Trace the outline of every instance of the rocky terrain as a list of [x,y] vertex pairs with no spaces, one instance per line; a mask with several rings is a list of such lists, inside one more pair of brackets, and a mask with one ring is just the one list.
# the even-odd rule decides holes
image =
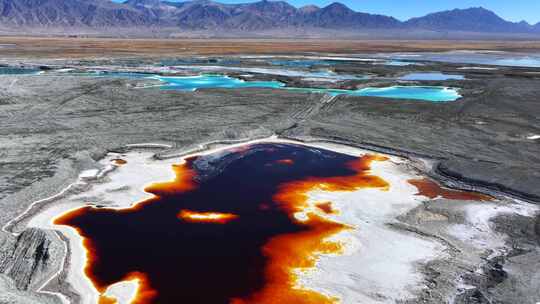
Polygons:
[[[65,283],[63,275],[53,276],[65,267],[66,246],[55,232],[26,229],[18,217],[36,201],[46,203],[64,195],[63,191],[84,170],[97,168],[99,160],[109,151],[122,151],[128,144],[157,143],[171,145],[167,150],[156,150],[158,158],[198,149],[204,143],[227,140],[235,141],[267,137],[273,135],[307,141],[316,139],[337,142],[410,158],[416,164],[415,169],[432,176],[449,186],[486,192],[500,198],[500,205],[485,205],[486,210],[509,209],[515,199],[535,204],[540,201],[540,158],[539,154],[540,110],[537,97],[540,93],[540,78],[533,68],[503,68],[496,70],[457,70],[464,65],[427,63],[422,66],[395,67],[354,64],[335,69],[339,73],[374,74],[379,77],[334,86],[369,86],[396,83],[395,76],[411,71],[433,70],[465,74],[466,80],[435,82],[415,82],[415,84],[448,85],[462,88],[463,99],[441,104],[425,102],[350,96],[329,97],[325,95],[266,89],[210,89],[193,92],[165,91],[155,88],[140,89],[141,85],[156,82],[148,79],[100,78],[60,75],[0,75],[0,143],[2,147],[0,164],[0,225],[5,228],[0,234],[0,303],[61,303],[62,298],[53,293],[60,290],[76,303],[78,297]],[[535,303],[539,301],[540,278],[534,271],[540,264],[540,216],[533,217],[528,213],[497,213],[478,226],[470,219],[475,217],[474,206],[485,207],[480,203],[426,200],[423,205],[401,216],[393,228],[437,241],[447,246],[448,258],[420,265],[425,276],[426,289],[412,303]],[[479,230],[489,237],[501,235],[505,250],[498,252],[489,247],[478,247],[448,232],[461,224],[473,231]],[[118,62],[114,61],[54,62],[59,66],[104,66],[115,69]],[[313,82],[291,77],[260,74],[258,78],[315,86]]]

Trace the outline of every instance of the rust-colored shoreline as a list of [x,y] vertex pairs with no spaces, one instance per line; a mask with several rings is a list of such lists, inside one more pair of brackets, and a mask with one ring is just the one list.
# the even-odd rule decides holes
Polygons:
[[[144,189],[145,192],[151,193],[155,196],[136,203],[130,207],[121,209],[99,208],[101,210],[113,210],[119,213],[131,212],[143,208],[146,204],[150,204],[158,198],[160,193],[180,193],[194,189],[196,186],[193,180],[195,172],[189,168],[186,162],[179,164],[173,164],[171,168],[175,174],[175,178],[171,181],[152,184]],[[90,209],[96,209],[92,206],[84,206],[82,207],[68,211],[53,220],[53,225],[68,226],[76,230],[78,234],[81,238],[86,257],[86,264],[83,271],[86,276],[100,295],[98,304],[115,304],[116,300],[103,295],[104,293],[111,284],[104,285],[100,283],[92,271],[92,265],[95,264],[98,258],[91,240],[83,235],[80,229],[71,225],[66,224],[71,220],[85,213]],[[150,283],[143,272],[132,272],[116,283],[137,279],[139,280],[139,285],[136,297],[131,304],[145,304],[150,302],[157,292],[150,287]]]
[[[274,237],[263,249],[265,254],[270,259],[266,271],[266,284],[263,289],[247,298],[243,299],[234,299],[231,304],[265,304],[284,303],[307,304],[330,304],[338,302],[338,298],[313,291],[299,288],[298,279],[293,270],[314,268],[320,254],[340,254],[343,249],[341,243],[325,241],[343,231],[351,228],[344,224],[325,218],[313,213],[306,213],[306,219],[301,222],[309,228],[306,232],[289,234]],[[386,157],[371,155],[365,155],[347,165],[357,173],[351,176],[323,178],[310,178],[281,185],[279,191],[274,198],[288,213],[292,217],[298,212],[302,212],[308,205],[308,193],[316,189],[332,192],[347,192],[367,188],[375,188],[385,191],[391,186],[381,178],[370,174],[371,163],[375,161],[387,161]]]
[[416,195],[424,196],[431,199],[442,198],[453,200],[480,201],[489,201],[494,199],[493,197],[488,195],[476,192],[459,190],[443,187],[438,183],[433,180],[426,178],[422,178],[418,179],[412,179],[408,180],[409,183],[417,188],[418,191]]
[[[299,224],[306,228],[304,232],[283,235],[273,238],[262,249],[269,261],[265,274],[266,287],[249,297],[232,299],[231,303],[273,303],[276,296],[286,302],[293,303],[335,303],[337,299],[311,291],[297,288],[297,278],[292,270],[298,268],[310,268],[314,266],[320,254],[339,254],[341,250],[341,244],[325,242],[327,238],[349,228],[345,225],[314,214],[308,214],[308,219]],[[309,178],[305,181],[292,182],[281,186],[274,198],[293,220],[295,212],[300,212],[306,207],[307,193],[316,188],[327,191],[352,191],[362,188],[376,188],[387,189],[389,185],[383,180],[369,173],[371,161],[383,161],[387,158],[366,155],[348,165],[358,174],[351,176],[325,178],[317,179]],[[139,203],[130,208],[113,211],[119,213],[132,212],[152,203],[162,195],[169,195],[187,192],[198,188],[194,179],[196,173],[189,168],[189,161],[172,167],[176,175],[175,181],[153,184],[144,190],[156,196]],[[75,228],[83,239],[83,244],[87,257],[84,272],[101,296],[98,304],[116,303],[112,299],[102,295],[111,284],[100,284],[99,279],[93,274],[92,267],[99,258],[99,254],[95,250],[91,240],[82,234],[80,230],[68,224],[71,220],[83,214],[94,207],[84,207],[68,212],[54,220],[54,225],[65,225]],[[152,282],[146,279],[144,272],[134,272],[126,275],[121,281],[137,279],[139,283],[138,294],[133,304],[152,303],[152,298],[159,292],[152,288]],[[236,216],[230,215],[226,220],[220,223],[225,224]],[[110,209],[101,209],[110,213]]]

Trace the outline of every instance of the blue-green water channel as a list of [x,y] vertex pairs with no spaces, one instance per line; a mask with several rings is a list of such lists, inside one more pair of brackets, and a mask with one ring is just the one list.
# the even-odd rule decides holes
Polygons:
[[167,77],[157,76],[152,77],[166,83],[160,88],[168,90],[180,90],[193,91],[204,88],[263,88],[282,89],[310,93],[320,93],[334,95],[366,96],[386,98],[422,100],[433,102],[440,102],[453,101],[461,97],[456,89],[444,87],[432,86],[396,86],[377,88],[366,88],[355,90],[332,89],[316,88],[302,88],[286,87],[285,84],[277,81],[245,81],[227,76],[221,75],[202,75],[198,76]]

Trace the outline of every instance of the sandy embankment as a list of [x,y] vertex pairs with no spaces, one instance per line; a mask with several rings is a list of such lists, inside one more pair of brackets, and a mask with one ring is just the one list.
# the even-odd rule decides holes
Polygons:
[[[316,267],[312,269],[294,269],[298,276],[297,288],[312,290],[339,298],[342,303],[387,303],[414,297],[415,292],[423,288],[423,277],[418,268],[419,263],[445,256],[443,244],[390,228],[387,224],[397,222],[396,217],[420,205],[427,198],[415,195],[418,191],[408,180],[421,177],[401,158],[389,156],[389,160],[372,164],[372,174],[381,177],[391,185],[387,192],[376,189],[362,189],[352,192],[327,192],[315,189],[309,192],[309,206],[294,217],[301,218],[303,212],[314,212],[329,219],[352,226],[353,230],[346,230],[331,238],[344,244],[345,252],[339,255],[319,255]],[[83,172],[78,182],[91,184],[89,190],[59,200],[29,221],[28,226],[59,230],[70,239],[71,261],[67,279],[77,292],[83,295],[83,303],[97,303],[100,295],[83,272],[86,262],[86,252],[81,238],[75,230],[66,226],[53,225],[54,219],[68,211],[90,204],[97,204],[110,208],[129,208],[151,196],[142,190],[151,183],[171,180],[175,177],[171,168],[172,164],[182,163],[184,158],[173,158],[165,160],[155,160],[149,151],[132,151],[125,154],[109,154],[101,161],[102,171]],[[129,303],[137,287],[136,280],[112,285],[107,294],[117,298],[120,303]],[[308,145],[351,155],[358,156],[371,152],[339,145],[324,143]],[[335,213],[325,213],[315,207],[316,202],[331,201]],[[247,144],[240,143],[211,149],[197,154],[216,153],[223,149]],[[299,143],[272,138],[251,142],[281,142]],[[120,158],[127,163],[115,161]]]

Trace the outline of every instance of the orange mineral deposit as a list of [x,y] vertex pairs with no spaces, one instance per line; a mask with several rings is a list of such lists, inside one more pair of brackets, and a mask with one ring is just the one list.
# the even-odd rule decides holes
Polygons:
[[[308,203],[309,193],[313,191],[341,192],[373,188],[384,191],[391,187],[388,183],[371,172],[371,162],[387,160],[382,156],[370,155],[356,157],[331,151],[290,144],[261,143],[233,149],[227,153],[194,156],[173,167],[176,177],[173,181],[153,184],[144,189],[154,196],[127,209],[116,209],[85,207],[64,214],[55,220],[55,224],[73,227],[82,238],[87,257],[85,274],[102,295],[98,304],[113,304],[117,300],[104,294],[108,288],[119,282],[136,282],[138,287],[134,304],[176,303],[249,304],[326,304],[338,302],[335,296],[322,294],[301,285],[297,275],[315,266],[321,255],[340,255],[344,244],[327,240],[332,236],[351,228],[330,218],[334,211],[331,200],[315,205],[322,212],[315,212]],[[285,163],[286,168],[266,164]]]

